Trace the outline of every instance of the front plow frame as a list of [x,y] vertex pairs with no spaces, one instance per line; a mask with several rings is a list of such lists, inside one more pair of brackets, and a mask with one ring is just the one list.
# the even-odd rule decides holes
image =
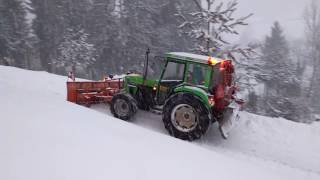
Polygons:
[[221,134],[224,139],[227,139],[231,130],[238,124],[240,120],[240,116],[239,113],[242,108],[244,101],[242,100],[233,100],[229,105],[224,111],[222,120],[219,123],[219,129]]

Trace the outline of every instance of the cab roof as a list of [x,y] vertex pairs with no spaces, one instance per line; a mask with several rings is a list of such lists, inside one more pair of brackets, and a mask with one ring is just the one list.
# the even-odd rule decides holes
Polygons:
[[[208,63],[209,59],[214,57],[200,55],[191,53],[183,52],[169,52],[171,53],[166,53],[165,56],[171,58],[178,59],[184,61],[194,62],[208,65]],[[219,62],[225,61],[219,58],[214,58],[215,59],[216,63],[221,63]]]

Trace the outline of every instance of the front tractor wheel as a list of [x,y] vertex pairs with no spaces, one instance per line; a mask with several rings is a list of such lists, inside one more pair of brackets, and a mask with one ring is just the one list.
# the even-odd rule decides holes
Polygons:
[[191,94],[185,93],[178,93],[169,98],[164,107],[163,114],[163,121],[166,129],[168,130],[169,134],[179,139],[192,141],[201,138],[206,132],[209,127],[210,123],[210,117],[209,112],[200,100],[200,99],[196,97]]
[[121,94],[116,94],[112,99],[110,107],[110,110],[114,117],[127,121],[131,119],[135,114],[137,110],[137,105],[136,101],[132,96],[128,94],[120,93]]

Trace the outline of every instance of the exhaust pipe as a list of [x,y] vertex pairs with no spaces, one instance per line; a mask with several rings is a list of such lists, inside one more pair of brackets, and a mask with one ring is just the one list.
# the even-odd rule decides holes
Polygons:
[[145,70],[144,68],[143,81],[145,81],[146,80],[148,72],[148,67],[149,59],[150,49],[148,48],[146,52],[146,56],[145,67],[144,66]]

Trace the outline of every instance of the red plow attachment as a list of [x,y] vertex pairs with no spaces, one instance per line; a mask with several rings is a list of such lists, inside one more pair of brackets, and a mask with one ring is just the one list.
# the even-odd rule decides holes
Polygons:
[[67,82],[67,100],[71,102],[83,105],[90,106],[91,104],[106,103],[111,102],[113,95],[117,93],[122,89],[123,85],[123,79],[111,80],[108,79],[104,81],[88,81],[78,82],[74,81],[70,82]]

